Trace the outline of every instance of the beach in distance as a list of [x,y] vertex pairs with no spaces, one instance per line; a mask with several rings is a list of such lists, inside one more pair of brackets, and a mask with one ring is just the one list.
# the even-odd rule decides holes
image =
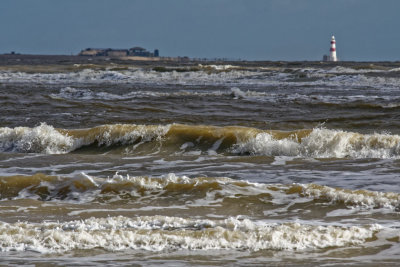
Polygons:
[[0,265],[17,266],[26,264],[92,266],[184,266],[269,265],[292,266],[315,265],[396,266],[400,258],[400,62],[353,62],[206,60],[183,58],[116,58],[97,56],[8,55],[0,55]]

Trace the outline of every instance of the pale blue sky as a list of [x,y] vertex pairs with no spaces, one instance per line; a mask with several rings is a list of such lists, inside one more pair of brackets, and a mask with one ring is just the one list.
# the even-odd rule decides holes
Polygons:
[[0,53],[16,52],[38,54],[77,54],[83,47],[128,48],[135,46],[142,46],[150,50],[158,48],[162,56],[212,57],[256,60],[320,60],[329,50],[330,37],[333,33],[336,37],[338,57],[343,60],[388,60],[392,61],[400,60],[400,0],[394,0],[158,0],[0,0]]

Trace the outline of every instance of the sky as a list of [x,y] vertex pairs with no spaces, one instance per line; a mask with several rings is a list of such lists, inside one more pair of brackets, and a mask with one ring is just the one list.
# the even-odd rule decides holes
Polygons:
[[193,58],[221,58],[251,60],[321,60],[323,55],[329,53],[330,37],[335,34],[337,45],[337,54],[340,60],[351,61],[400,61],[400,0],[394,0],[34,0],[0,0],[0,53],[8,53],[12,51],[25,54],[77,54],[81,50],[89,47],[100,48],[130,48],[138,45],[149,50],[160,49],[160,56],[187,56]]

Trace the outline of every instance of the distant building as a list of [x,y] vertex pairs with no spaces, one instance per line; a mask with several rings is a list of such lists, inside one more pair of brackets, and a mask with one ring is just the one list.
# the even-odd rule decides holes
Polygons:
[[120,57],[127,56],[128,54],[128,50],[120,49],[109,49],[106,54],[106,56],[113,57]]
[[334,62],[338,61],[336,51],[336,43],[335,38],[333,35],[331,38],[331,44],[329,60]]
[[131,56],[152,57],[159,57],[159,50],[157,49],[155,49],[153,53],[148,51],[145,49],[141,47],[134,47],[130,49],[128,55]]
[[132,56],[142,56],[147,57],[145,56],[150,56],[150,53],[145,49],[141,47],[134,47],[130,49],[129,50],[129,55]]
[[90,48],[86,48],[88,49],[83,50],[78,54],[81,56],[106,56],[106,53],[107,49]]
[[82,56],[99,56],[120,57],[129,56],[150,57],[159,57],[159,50],[155,49],[153,53],[148,51],[145,49],[141,47],[134,47],[130,49],[113,49],[107,48],[109,49],[95,48],[88,48],[84,50],[83,50],[77,55]]
[[329,57],[328,55],[324,55],[323,57],[323,61],[330,61],[334,62],[338,61],[337,55],[336,52],[336,41],[334,36],[332,36],[331,39],[331,44]]

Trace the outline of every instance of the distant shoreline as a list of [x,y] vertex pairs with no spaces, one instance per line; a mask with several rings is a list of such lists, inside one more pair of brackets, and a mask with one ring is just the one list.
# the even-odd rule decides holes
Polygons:
[[210,65],[233,65],[245,67],[276,67],[327,66],[341,66],[358,65],[362,66],[368,64],[377,65],[385,67],[400,67],[400,61],[344,61],[334,62],[312,61],[279,61],[257,60],[233,60],[211,59],[194,59],[183,57],[134,57],[130,56],[122,57],[89,56],[67,55],[40,55],[18,54],[0,54],[0,66],[23,65],[59,65],[82,64],[94,64],[99,65],[118,64],[122,65],[147,66],[151,67],[156,66],[195,66],[199,64]]

